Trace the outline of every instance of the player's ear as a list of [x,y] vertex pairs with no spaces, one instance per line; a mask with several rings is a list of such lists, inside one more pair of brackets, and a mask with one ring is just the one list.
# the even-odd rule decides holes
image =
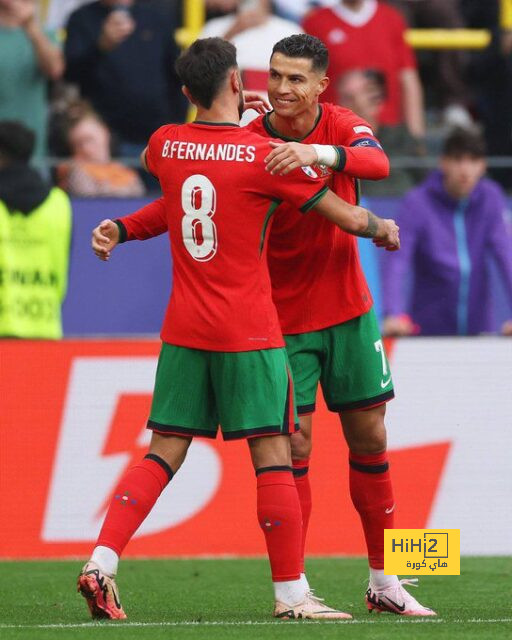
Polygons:
[[240,75],[238,68],[234,68],[230,74],[230,85],[233,93],[237,94],[242,91],[242,83]]
[[323,93],[327,88],[330,82],[330,81],[329,77],[325,76],[320,79],[320,80],[318,84],[317,91],[317,95],[319,95]]
[[183,91],[182,92],[191,104],[195,105],[196,103],[189,91],[187,87],[184,84],[181,89]]

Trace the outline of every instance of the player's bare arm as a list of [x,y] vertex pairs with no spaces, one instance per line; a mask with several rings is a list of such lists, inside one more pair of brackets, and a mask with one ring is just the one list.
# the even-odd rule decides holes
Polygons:
[[400,248],[399,229],[394,220],[380,218],[368,210],[360,206],[349,204],[337,196],[330,190],[313,209],[324,216],[347,232],[360,237],[372,238],[376,245],[390,251],[398,250]]
[[112,251],[119,242],[119,227],[115,222],[109,219],[104,219],[98,226],[93,229],[91,245],[96,256],[103,261],[109,261]]

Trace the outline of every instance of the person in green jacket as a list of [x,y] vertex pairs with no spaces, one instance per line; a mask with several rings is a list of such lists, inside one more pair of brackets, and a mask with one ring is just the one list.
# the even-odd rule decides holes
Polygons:
[[35,134],[19,122],[11,121],[0,121],[0,336],[5,337],[44,339],[58,339],[62,337],[61,306],[67,289],[69,256],[72,222],[71,204],[67,195],[60,188],[52,188],[46,184],[37,171],[29,166],[35,143]]

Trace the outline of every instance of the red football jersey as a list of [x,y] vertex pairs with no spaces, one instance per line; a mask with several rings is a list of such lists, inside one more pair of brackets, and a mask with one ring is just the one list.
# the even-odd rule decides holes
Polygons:
[[163,193],[173,260],[173,286],[161,333],[162,340],[175,345],[214,351],[245,351],[279,347],[284,345],[275,306],[272,301],[271,288],[267,264],[267,234],[274,210],[285,199],[304,212],[313,207],[326,191],[323,180],[309,172],[298,170],[288,177],[271,176],[265,169],[263,160],[269,151],[268,139],[233,124],[212,124],[196,122],[184,125],[167,125],[156,131],[149,141],[147,156],[148,169],[159,179]]
[[[268,258],[273,298],[277,308],[283,334],[294,334],[313,331],[344,322],[368,311],[372,305],[372,299],[360,264],[356,238],[346,233],[325,218],[313,212],[307,216],[302,216],[298,210],[283,202],[277,211],[269,239]],[[360,148],[353,145],[370,145],[377,148],[367,148],[369,159],[373,151],[387,163],[387,159],[367,122],[347,109],[330,104],[322,104],[319,118],[314,128],[301,142],[308,144],[322,144],[341,145],[347,148],[347,163],[342,172],[320,167],[314,167],[315,171],[322,173],[327,183],[338,196],[352,204],[357,203],[357,181],[350,174],[350,150]],[[247,128],[263,135],[274,137],[279,135],[271,128],[268,114],[250,123]],[[353,172],[362,177],[362,170]],[[370,172],[363,177],[372,177]]]
[[311,12],[304,20],[303,27],[306,32],[322,39],[328,48],[330,61],[328,72],[331,82],[321,99],[330,102],[338,102],[336,87],[338,80],[345,72],[355,69],[374,69],[383,72],[386,77],[387,98],[383,106],[379,119],[382,124],[395,125],[402,121],[400,73],[403,69],[416,68],[416,60],[413,50],[404,40],[406,24],[400,12],[386,3],[376,3],[374,15],[364,24],[355,26],[343,19],[336,7],[319,9]]

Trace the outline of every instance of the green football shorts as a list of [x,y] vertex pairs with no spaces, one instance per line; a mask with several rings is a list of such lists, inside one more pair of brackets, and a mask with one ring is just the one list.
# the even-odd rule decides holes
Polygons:
[[318,383],[320,383],[327,406],[333,412],[368,408],[386,402],[394,397],[393,382],[374,310],[372,309],[366,314],[340,324],[317,331],[285,336],[286,346],[295,384],[295,393],[299,415],[311,413],[315,410]]
[[215,438],[220,423],[223,439],[228,440],[275,434],[292,434],[298,429],[292,378],[285,348],[237,352],[218,352],[193,349],[162,343],[148,428],[159,433]]

